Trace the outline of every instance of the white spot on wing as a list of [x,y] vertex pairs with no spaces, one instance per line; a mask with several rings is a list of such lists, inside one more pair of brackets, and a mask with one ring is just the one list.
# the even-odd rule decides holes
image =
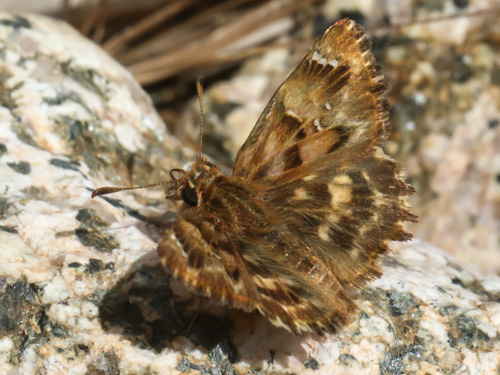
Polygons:
[[337,59],[334,59],[330,60],[329,64],[333,67],[335,68],[339,65],[339,61]]
[[308,195],[306,190],[303,188],[297,188],[296,190],[295,188],[293,199],[300,200],[302,200],[307,199]]
[[341,205],[347,204],[351,202],[352,198],[352,190],[350,186],[344,185],[336,185],[328,184],[328,188],[331,195],[331,206],[335,208]]
[[345,185],[352,184],[352,180],[351,179],[348,175],[344,174],[336,176],[333,180],[333,183],[339,185]]
[[302,121],[300,116],[297,114],[291,109],[287,109],[286,114],[299,120]]
[[356,42],[359,44],[360,43],[364,40],[366,39],[366,34],[364,34],[359,38],[358,38]]
[[325,224],[321,224],[318,228],[318,236],[324,241],[328,241],[329,239],[328,233],[329,229],[328,225]]
[[346,25],[345,28],[349,31],[353,28],[354,24],[354,21],[350,20],[349,21]]
[[173,241],[175,241],[176,246],[181,249],[182,254],[185,258],[187,255],[187,254],[184,248],[178,239],[175,235],[176,234],[172,233],[170,235],[170,239]]
[[310,176],[306,176],[302,179],[305,181],[310,181],[316,178],[318,176],[316,175],[308,175]]
[[339,216],[335,214],[330,214],[326,216],[326,220],[327,218],[328,222],[333,223],[338,223],[340,220],[340,216]]
[[320,131],[324,130],[323,126],[321,124],[319,119],[315,119],[313,122],[313,123],[316,127],[318,131]]

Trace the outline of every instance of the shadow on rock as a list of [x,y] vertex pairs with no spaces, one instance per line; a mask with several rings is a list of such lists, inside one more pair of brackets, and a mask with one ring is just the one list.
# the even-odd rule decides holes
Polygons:
[[186,299],[175,295],[170,286],[170,276],[161,265],[155,251],[145,255],[133,264],[128,272],[120,279],[116,285],[105,294],[99,307],[99,316],[103,327],[107,332],[119,334],[139,347],[159,352],[168,345],[170,341],[179,336],[187,336],[193,343],[204,347],[209,351],[216,349],[223,352],[231,363],[238,358],[237,350],[230,340],[228,323],[213,315],[201,314],[197,317],[189,333],[187,329],[197,311],[199,299],[195,297]]

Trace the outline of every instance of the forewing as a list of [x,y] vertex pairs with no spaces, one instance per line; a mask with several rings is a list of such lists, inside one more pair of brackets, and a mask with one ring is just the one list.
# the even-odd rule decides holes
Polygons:
[[276,176],[287,170],[295,168],[322,157],[339,160],[349,158],[364,152],[385,139],[388,133],[387,102],[380,97],[385,88],[382,75],[378,70],[371,52],[371,43],[360,27],[350,20],[346,19],[338,22],[328,29],[316,42],[302,61],[281,86],[270,101],[236,158],[232,175],[255,180],[265,177]]
[[373,153],[347,161],[328,163],[319,160],[313,166],[299,168],[266,181],[272,187],[268,192],[268,204],[280,210],[286,231],[301,241],[303,248],[318,258],[326,265],[344,288],[361,287],[368,281],[380,277],[379,256],[388,251],[388,246],[391,241],[408,241],[412,235],[404,230],[403,223],[417,220],[410,212],[405,198],[415,190],[404,181],[398,164],[376,147]]

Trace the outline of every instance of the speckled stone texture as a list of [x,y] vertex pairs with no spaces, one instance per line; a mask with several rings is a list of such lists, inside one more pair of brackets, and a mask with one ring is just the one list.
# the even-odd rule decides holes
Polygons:
[[36,16],[16,17],[0,14],[0,214],[0,374],[174,374],[186,372],[204,374],[492,374],[500,372],[500,279],[486,278],[463,267],[438,248],[418,240],[395,247],[395,252],[384,259],[384,276],[359,293],[360,311],[339,334],[320,337],[310,334],[296,336],[275,327],[259,315],[227,309],[205,300],[190,332],[186,331],[198,309],[199,298],[186,292],[181,282],[173,280],[161,267],[154,248],[163,225],[174,217],[177,206],[163,200],[161,189],[132,192],[90,200],[90,192],[100,185],[154,182],[164,177],[170,168],[181,167],[194,156],[167,133],[144,93],[125,70],[63,23]]

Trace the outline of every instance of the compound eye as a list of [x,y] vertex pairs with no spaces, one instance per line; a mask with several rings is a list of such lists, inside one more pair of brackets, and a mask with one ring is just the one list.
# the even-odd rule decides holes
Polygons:
[[189,186],[188,186],[182,190],[182,198],[185,203],[191,206],[197,206],[198,202],[198,198],[197,193],[195,189]]

